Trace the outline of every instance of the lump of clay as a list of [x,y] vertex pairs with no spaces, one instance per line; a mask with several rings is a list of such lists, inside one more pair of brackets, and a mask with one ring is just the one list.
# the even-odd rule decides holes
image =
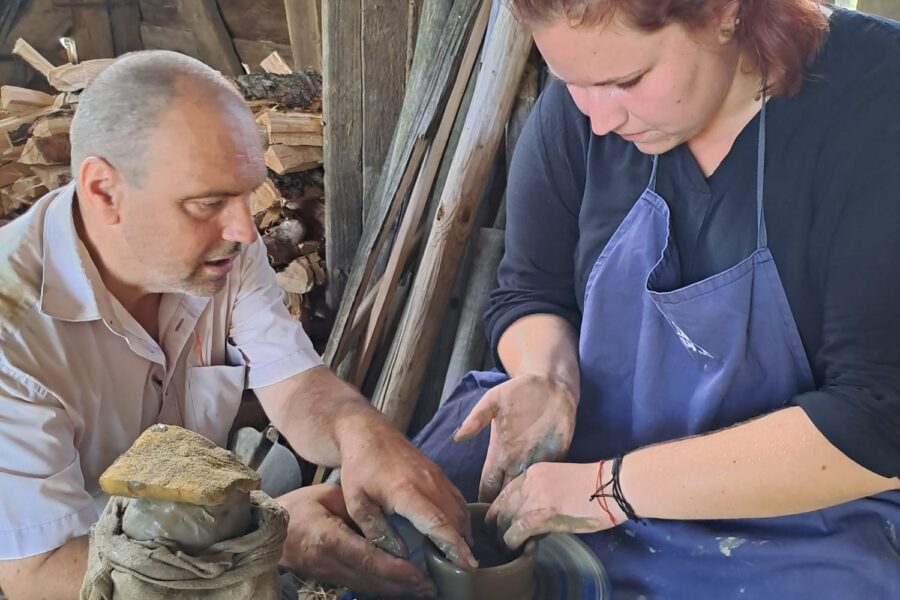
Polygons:
[[144,432],[127,452],[119,457],[100,478],[101,487],[107,494],[134,498],[126,506],[122,519],[122,532],[133,540],[162,539],[172,541],[183,551],[194,554],[217,542],[246,534],[251,522],[251,505],[249,492],[259,488],[260,478],[253,470],[238,461],[230,452],[218,447],[201,435],[172,425],[155,425]]

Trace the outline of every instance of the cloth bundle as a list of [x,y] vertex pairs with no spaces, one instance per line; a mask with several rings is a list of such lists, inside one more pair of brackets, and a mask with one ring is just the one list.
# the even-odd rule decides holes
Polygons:
[[91,529],[89,558],[86,575],[80,594],[80,600],[158,600],[175,598],[183,600],[278,600],[281,596],[281,585],[277,569],[287,531],[288,515],[282,507],[262,492],[252,491],[251,495],[252,511],[251,530],[247,534],[213,544],[198,556],[188,555],[164,540],[134,541],[122,533],[122,518],[132,498],[112,496],[99,520]]

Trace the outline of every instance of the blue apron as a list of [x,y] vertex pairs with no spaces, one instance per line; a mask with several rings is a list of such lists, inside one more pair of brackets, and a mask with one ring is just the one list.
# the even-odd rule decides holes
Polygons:
[[[582,390],[569,462],[592,462],[660,442],[713,431],[787,406],[794,396],[814,389],[812,374],[772,256],[767,247],[763,202],[766,104],[760,110],[757,176],[757,250],[735,267],[682,288],[678,251],[671,241],[669,207],[655,191],[658,157],[654,157],[650,183],[600,254],[587,282],[579,347]],[[628,522],[612,530],[581,536],[605,565],[613,584],[614,598],[741,599],[900,598],[900,561],[895,527],[900,521],[900,493],[892,492],[818,511],[781,518],[707,521],[649,520],[645,525]],[[449,437],[487,390],[507,380],[504,373],[468,373],[452,396],[415,440],[424,452],[439,464],[470,500],[475,498],[489,438],[489,427],[468,443],[454,444]]]

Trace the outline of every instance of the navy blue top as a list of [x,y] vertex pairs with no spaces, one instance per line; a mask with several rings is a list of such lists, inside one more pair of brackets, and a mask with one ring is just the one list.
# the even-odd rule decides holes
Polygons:
[[[900,24],[849,11],[837,10],[831,17],[831,31],[798,96],[773,98],[768,102],[765,183],[765,210],[769,247],[775,259],[818,389],[794,398],[824,435],[852,460],[884,476],[900,476]],[[577,109],[562,82],[554,81],[539,98],[515,150],[509,178],[506,249],[485,321],[494,351],[505,328],[526,314],[545,313],[560,315],[579,328],[587,278],[597,257],[647,185],[653,159],[616,135],[597,136],[591,132],[589,120]],[[729,153],[711,176],[705,178],[685,144],[660,156],[657,190],[670,206],[674,241],[679,251],[684,286],[730,268],[751,254],[756,248],[755,180],[758,114],[737,137]]]

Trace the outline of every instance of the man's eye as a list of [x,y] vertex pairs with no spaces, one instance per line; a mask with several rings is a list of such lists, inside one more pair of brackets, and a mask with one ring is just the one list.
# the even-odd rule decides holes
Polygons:
[[210,201],[198,202],[199,206],[205,209],[215,209],[220,208],[223,204],[223,200],[216,200],[214,201]]
[[643,79],[643,75],[629,81],[617,84],[617,87],[621,89],[629,89],[634,87]]

